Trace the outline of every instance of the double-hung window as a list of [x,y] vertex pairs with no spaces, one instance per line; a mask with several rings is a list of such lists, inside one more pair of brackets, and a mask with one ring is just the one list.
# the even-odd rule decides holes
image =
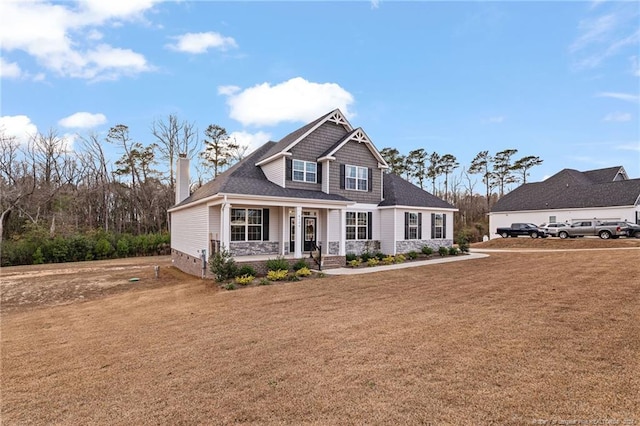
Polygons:
[[231,208],[231,241],[261,241],[263,238],[263,209],[245,209]]
[[404,212],[404,240],[422,240],[422,213],[416,212]]
[[431,218],[432,216],[432,238],[437,239],[441,239],[446,238],[446,216],[443,214],[438,214],[432,213]]
[[317,163],[299,160],[293,160],[292,164],[293,170],[292,176],[292,180],[296,181],[313,183],[317,183]]
[[345,189],[355,190],[362,191],[368,191],[368,168],[356,166],[346,165],[345,168]]
[[346,212],[346,240],[367,240],[371,238],[370,231],[371,214],[367,212]]

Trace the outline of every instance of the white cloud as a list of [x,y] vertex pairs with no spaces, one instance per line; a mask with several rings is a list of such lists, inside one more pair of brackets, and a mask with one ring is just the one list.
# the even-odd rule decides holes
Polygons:
[[230,48],[237,48],[237,43],[232,37],[225,37],[218,33],[214,32],[205,32],[203,33],[187,33],[179,36],[171,37],[177,41],[173,44],[169,44],[165,46],[172,50],[189,53],[198,54],[206,53],[209,48],[213,48],[225,51]]
[[624,122],[631,121],[632,117],[631,113],[614,112],[606,115],[603,119],[604,121],[617,122]]
[[114,25],[122,21],[140,19],[143,13],[159,0],[128,1],[118,1],[86,0],[70,3],[52,3],[40,0],[19,2],[13,1],[3,2],[3,12],[0,16],[0,35],[3,51],[23,51],[33,57],[40,66],[61,76],[93,79],[116,78],[123,74],[133,74],[153,69],[142,55],[129,50],[96,43],[102,36],[96,27],[107,25]]
[[615,147],[615,149],[619,150],[628,151],[636,151],[640,153],[640,141],[637,141],[639,142],[621,144]]
[[244,131],[238,131],[230,133],[230,139],[234,141],[239,145],[248,147],[246,153],[249,154],[262,145],[267,142],[271,139],[271,134],[262,131],[255,133],[251,133]]
[[630,3],[625,5],[625,2],[602,2],[602,6],[596,11],[593,7],[590,12],[598,12],[601,9],[605,9],[598,15],[581,20],[578,26],[578,36],[568,49],[573,58],[574,67],[579,70],[595,68],[599,66],[607,59],[624,52],[628,49],[632,51],[637,51],[640,40],[640,31],[637,26],[638,14],[638,9]]
[[311,121],[332,110],[338,108],[348,117],[352,116],[348,108],[354,101],[353,95],[335,83],[318,83],[310,82],[300,77],[297,77],[273,86],[268,83],[263,83],[233,94],[228,94],[227,103],[231,107],[230,116],[244,125],[276,125],[282,122]]
[[22,72],[18,64],[13,62],[8,62],[3,59],[5,58],[0,57],[0,78],[11,78],[16,79],[21,77]]
[[237,86],[231,85],[227,85],[229,86],[219,86],[218,89],[218,94],[221,95],[229,96],[233,95],[241,90],[241,88]]
[[0,128],[6,137],[15,137],[18,142],[22,144],[26,144],[32,136],[36,135],[38,131],[37,127],[27,115],[17,115],[15,116],[0,116]]
[[634,103],[638,103],[640,101],[640,97],[639,95],[623,93],[609,92],[602,92],[596,95],[599,97],[604,97],[616,99]]
[[630,57],[631,67],[631,73],[633,76],[640,77],[640,61],[637,56],[632,56]]
[[107,121],[106,116],[101,113],[78,112],[71,115],[60,120],[59,120],[58,124],[63,127],[68,128],[92,128],[106,123]]
[[486,121],[486,122],[491,123],[501,123],[505,121],[507,117],[503,116],[492,116],[494,117],[489,117]]

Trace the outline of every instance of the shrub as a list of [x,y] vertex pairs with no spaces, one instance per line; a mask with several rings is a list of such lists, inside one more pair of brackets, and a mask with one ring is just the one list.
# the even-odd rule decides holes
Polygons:
[[246,285],[252,283],[255,277],[254,276],[245,274],[246,275],[236,276],[234,282],[240,285]]
[[284,279],[287,278],[288,274],[288,270],[286,269],[280,269],[278,270],[269,270],[267,274],[266,278],[271,281],[279,281]]
[[384,265],[394,264],[394,257],[389,255],[389,256],[384,257],[380,262]]
[[407,257],[412,260],[414,260],[418,257],[418,253],[415,251],[413,250],[407,253]]
[[399,254],[395,256],[395,263],[402,263],[406,261],[405,255]]
[[126,257],[129,255],[130,247],[128,239],[124,238],[120,238],[122,239],[119,239],[116,246],[116,250],[119,257]]
[[39,246],[33,254],[33,264],[42,264],[44,263],[44,259],[41,248]]
[[311,275],[312,272],[311,271],[308,267],[302,267],[296,271],[296,276],[303,277],[305,277]]
[[367,250],[360,255],[360,260],[361,258],[362,262],[368,262],[371,258],[375,258],[376,257],[369,252]]
[[449,252],[447,248],[448,247],[440,246],[438,250],[438,254],[441,256],[446,256]]
[[452,246],[448,248],[448,254],[451,255],[457,255],[458,253],[458,248]]
[[308,265],[304,259],[301,259],[297,261],[292,267],[294,271],[299,271],[300,269],[307,268],[308,270]]
[[67,256],[69,251],[68,247],[67,240],[61,237],[57,237],[51,241],[51,256],[53,261],[57,263],[63,262],[67,261]]
[[354,253],[347,253],[345,257],[346,257],[346,261],[347,263],[353,261],[353,260],[357,260],[359,257]]
[[292,282],[299,281],[300,281],[300,279],[296,274],[292,274],[287,276],[288,281],[294,281]]
[[252,266],[248,265],[243,265],[236,270],[236,274],[235,275],[236,277],[248,275],[255,277],[257,274],[255,270]]
[[434,251],[431,247],[427,246],[423,246],[421,250],[423,254],[428,255],[432,255]]
[[367,265],[371,267],[373,266],[377,266],[380,262],[376,257],[372,257],[368,259],[366,263],[367,263]]
[[261,285],[270,285],[270,281],[268,279],[264,278],[260,279],[260,280],[258,284]]
[[229,282],[223,287],[227,290],[235,290],[236,288],[235,284],[233,282]]
[[96,243],[94,250],[95,251],[95,255],[97,259],[105,259],[109,257],[113,252],[113,247],[107,238],[101,237]]
[[460,235],[457,240],[458,247],[460,251],[460,252],[464,253],[469,252],[469,241],[467,237],[463,235]]
[[209,266],[212,273],[214,274],[216,281],[221,282],[235,277],[236,275],[237,267],[231,253],[222,246],[221,249],[210,257],[209,262]]
[[268,271],[273,271],[288,270],[289,268],[289,263],[281,256],[279,256],[274,259],[271,259],[267,260],[266,265]]
[[377,259],[381,261],[381,260],[385,258],[386,256],[385,254],[379,251],[374,254],[374,255]]
[[352,267],[353,268],[360,266],[360,264],[363,262],[359,259],[354,259],[347,262],[348,266]]

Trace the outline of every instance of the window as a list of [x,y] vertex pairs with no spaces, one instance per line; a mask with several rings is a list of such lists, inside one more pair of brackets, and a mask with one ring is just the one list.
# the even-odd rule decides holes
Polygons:
[[362,191],[368,191],[368,168],[355,166],[345,165],[345,189],[355,190]]
[[442,214],[438,214],[432,213],[431,218],[432,216],[432,239],[442,239],[446,238],[446,215]]
[[413,212],[405,212],[405,240],[411,240],[422,239],[421,230],[422,214]]
[[296,181],[313,183],[317,183],[317,163],[313,162],[309,162],[300,160],[293,160],[292,164],[293,168],[293,173],[292,180]]
[[263,240],[263,209],[231,209],[231,241],[259,241]]
[[346,240],[366,240],[371,239],[371,212],[346,212]]

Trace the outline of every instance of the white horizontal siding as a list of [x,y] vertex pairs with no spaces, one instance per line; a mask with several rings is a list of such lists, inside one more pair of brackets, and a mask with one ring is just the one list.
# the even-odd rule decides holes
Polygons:
[[261,166],[263,172],[268,180],[282,187],[286,186],[285,185],[285,157],[282,157]]
[[209,244],[208,238],[209,234],[208,225],[209,217],[208,212],[209,208],[205,204],[201,204],[188,208],[172,212],[171,215],[171,248],[196,257],[203,248],[208,250]]

